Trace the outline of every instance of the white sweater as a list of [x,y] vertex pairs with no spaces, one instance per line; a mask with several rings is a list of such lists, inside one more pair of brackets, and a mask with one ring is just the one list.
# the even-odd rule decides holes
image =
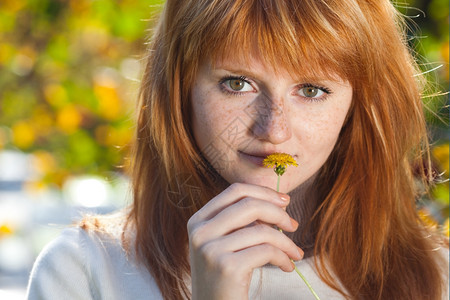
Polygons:
[[[70,228],[64,230],[61,235],[44,249],[36,261],[32,271],[27,293],[27,299],[57,299],[72,300],[105,299],[109,300],[120,299],[160,299],[164,298],[151,275],[145,267],[137,262],[134,257],[126,253],[122,247],[120,235],[114,236],[97,233],[89,233],[79,228]],[[273,266],[265,266],[254,271],[249,292],[249,299],[274,299],[278,300],[301,299],[315,299],[305,284],[295,272],[286,273]],[[308,280],[321,299],[343,299],[343,296],[323,283],[315,272],[312,258],[308,258],[296,263],[297,266]]]

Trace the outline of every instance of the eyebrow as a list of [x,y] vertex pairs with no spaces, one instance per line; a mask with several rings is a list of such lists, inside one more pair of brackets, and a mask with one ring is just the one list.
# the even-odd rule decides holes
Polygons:
[[217,64],[215,65],[211,65],[211,70],[223,70],[232,73],[246,76],[256,78],[260,77],[257,74],[253,72],[249,69],[234,68],[230,66]]

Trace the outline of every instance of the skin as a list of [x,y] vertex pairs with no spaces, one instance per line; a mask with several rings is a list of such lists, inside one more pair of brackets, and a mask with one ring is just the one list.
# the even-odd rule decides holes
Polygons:
[[[290,259],[299,260],[303,257],[303,251],[273,225],[287,232],[294,232],[299,224],[284,211],[290,200],[287,193],[300,186],[317,173],[332,151],[344,122],[352,101],[352,88],[349,83],[336,77],[313,82],[291,75],[284,69],[275,70],[255,57],[250,62],[232,57],[213,63],[207,62],[201,65],[191,93],[192,115],[194,137],[203,154],[222,177],[232,185],[211,200],[188,221],[193,299],[246,299],[253,269],[269,263],[275,265],[288,272],[294,270]],[[264,156],[275,152],[290,153],[299,162],[299,167],[288,167],[281,180],[280,193],[276,192],[276,176],[273,170],[262,166]]]

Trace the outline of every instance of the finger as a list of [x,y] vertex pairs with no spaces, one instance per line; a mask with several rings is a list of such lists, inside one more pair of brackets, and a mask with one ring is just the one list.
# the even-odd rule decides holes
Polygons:
[[295,231],[299,224],[294,220],[281,208],[269,202],[251,198],[246,198],[228,207],[219,213],[212,219],[205,224],[209,227],[209,238],[216,238],[236,230],[247,226],[257,220],[269,224],[273,224],[286,231],[291,232]]
[[301,260],[304,254],[301,248],[300,248],[290,239],[284,234],[270,226],[262,224],[258,224],[253,226],[244,228],[210,242],[205,245],[203,250],[210,253],[229,252],[236,252],[244,249],[263,244],[270,244],[284,252],[291,258],[295,260]]
[[272,225],[276,225],[283,230],[291,232],[296,230],[298,226],[298,222],[293,219],[281,208],[269,202],[257,199],[250,198],[246,198],[226,208],[218,214],[213,219],[206,221],[200,221],[194,224],[188,224],[190,246],[194,249],[199,249],[212,240],[220,238],[230,233],[251,225],[261,223]]
[[222,266],[225,267],[232,268],[239,272],[246,272],[265,265],[269,263],[275,266],[277,266],[282,270],[286,272],[290,272],[294,270],[294,266],[287,254],[275,247],[269,244],[262,244],[253,247],[247,248],[229,255],[223,257],[221,263],[224,264],[228,264],[228,266]]
[[256,185],[240,183],[235,183],[231,185],[221,193],[212,199],[196,214],[198,219],[207,220],[213,217],[222,210],[227,207],[243,198],[250,197],[267,201],[275,204],[279,206],[284,207],[288,205],[290,199],[289,195],[277,192],[274,190],[269,188]]

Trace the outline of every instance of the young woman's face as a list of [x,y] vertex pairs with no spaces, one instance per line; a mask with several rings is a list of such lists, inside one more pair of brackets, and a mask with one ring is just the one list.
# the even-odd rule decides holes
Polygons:
[[[275,72],[261,61],[256,59],[245,63],[241,60],[232,57],[212,63],[206,63],[201,65],[191,93],[193,131],[196,142],[205,157],[221,176],[230,183],[238,182],[254,184],[276,188],[276,175],[273,170],[262,166],[263,157],[275,152],[290,153],[298,163],[298,167],[289,166],[280,183],[280,191],[286,193],[291,191],[316,173],[329,156],[337,140],[352,101],[352,88],[348,82],[336,78],[320,80],[312,82],[305,79],[292,76],[286,71],[281,69]],[[315,68],[306,64],[304,68]]]

